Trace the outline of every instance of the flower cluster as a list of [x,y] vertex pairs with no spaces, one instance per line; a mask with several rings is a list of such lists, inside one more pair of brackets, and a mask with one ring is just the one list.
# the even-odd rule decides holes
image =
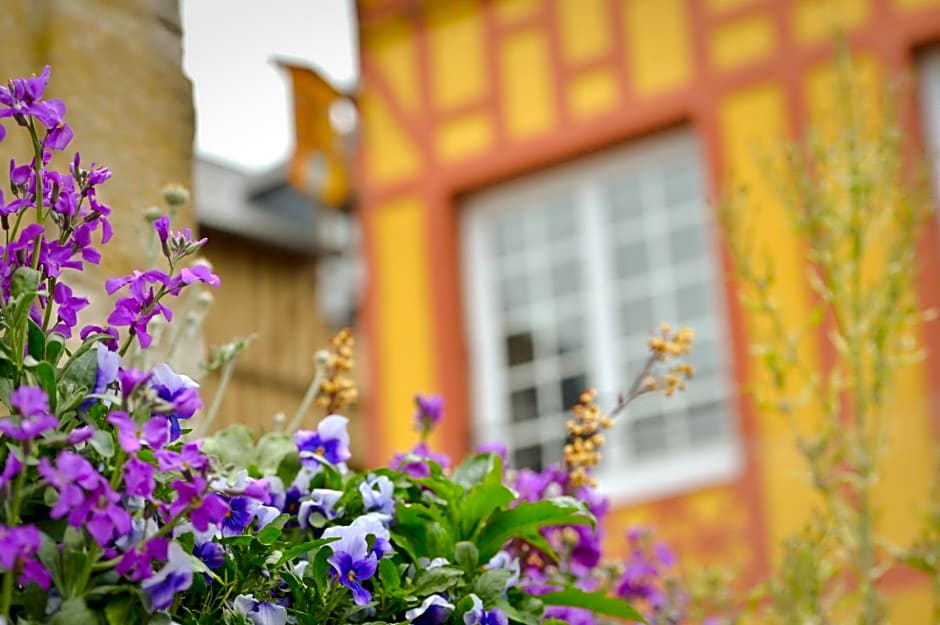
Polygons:
[[[428,437],[443,415],[440,397],[417,397],[419,444],[388,467],[357,475],[346,466],[352,456],[346,418],[334,413],[357,398],[352,380],[353,340],[348,330],[339,333],[321,359],[318,403],[327,413],[313,429],[269,433],[257,441],[223,432],[210,439],[195,438],[188,424],[200,418],[203,405],[197,382],[166,364],[138,365],[130,347],[143,354],[160,338],[155,319],[174,320],[169,301],[195,283],[217,286],[219,281],[206,264],[189,261],[207,243],[187,229],[174,231],[167,216],[150,220],[166,268],[135,271],[106,281],[103,291],[117,298],[104,325],[81,324],[78,313],[89,303],[69,288],[68,277],[102,258],[97,248],[111,238],[110,209],[99,198],[99,189],[112,175],[106,167],[83,168],[76,153],[66,173],[51,170],[52,152],[65,149],[72,137],[61,101],[42,98],[51,72],[46,68],[40,76],[14,81],[0,89],[0,119],[10,118],[28,133],[34,150],[30,163],[10,162],[11,203],[0,197],[0,354],[0,579],[0,623],[97,622],[101,613],[109,622],[252,623],[256,625],[378,623],[497,625],[578,614],[577,609],[622,618],[640,618],[628,604],[598,597],[593,576],[600,558],[599,530],[592,529],[607,503],[572,482],[569,473],[507,472],[499,448],[470,456],[452,469],[446,458],[429,450]],[[173,207],[187,200],[175,189],[166,198]]]
[[344,328],[331,339],[329,351],[324,350],[317,354],[322,357],[322,362],[317,362],[325,371],[324,379],[320,383],[319,391],[315,402],[329,413],[337,412],[357,401],[358,393],[354,381],[349,377],[354,365],[353,351],[354,345],[354,339],[351,332],[348,328]]

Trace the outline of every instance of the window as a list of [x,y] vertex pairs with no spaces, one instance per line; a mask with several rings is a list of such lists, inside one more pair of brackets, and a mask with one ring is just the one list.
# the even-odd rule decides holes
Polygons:
[[720,278],[705,204],[698,147],[688,132],[677,132],[486,190],[467,199],[462,208],[463,268],[471,363],[473,408],[476,439],[506,442],[513,465],[539,468],[561,460],[568,414],[584,387],[597,387],[602,408],[614,404],[615,396],[632,382],[646,358],[645,341],[661,320],[695,327],[696,343],[690,360],[698,372],[687,393],[674,398],[644,397],[633,404],[608,434],[603,463],[598,472],[601,489],[616,497],[635,498],[664,494],[734,475],[739,459],[729,399],[731,388]]

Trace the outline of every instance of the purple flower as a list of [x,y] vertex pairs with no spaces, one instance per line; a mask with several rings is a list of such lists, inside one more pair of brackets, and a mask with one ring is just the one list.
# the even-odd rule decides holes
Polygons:
[[430,432],[436,424],[440,422],[443,417],[443,397],[439,395],[429,395],[425,396],[419,394],[415,396],[416,406],[415,417],[417,429],[424,433]]
[[77,445],[94,437],[95,429],[90,426],[80,426],[71,431],[68,436],[67,439],[68,444],[73,445]]
[[[172,311],[159,301],[160,295],[172,286],[171,278],[163,271],[151,270],[145,272],[135,271],[130,275],[119,278],[113,278],[106,281],[105,290],[110,295],[127,286],[128,296],[120,298],[115,302],[114,307],[107,319],[108,324],[114,326],[128,326],[132,335],[136,336],[142,348],[146,349],[153,341],[147,330],[150,319],[160,314],[168,321],[172,321]],[[157,287],[163,288],[158,292]]]
[[4,488],[20,471],[22,468],[22,464],[12,451],[8,451],[2,472],[0,472],[0,489]]
[[300,453],[302,466],[310,468],[318,467],[322,459],[334,465],[345,463],[351,456],[349,448],[349,436],[347,430],[348,419],[338,415],[331,415],[324,418],[318,425],[316,431],[304,430],[298,431],[295,435],[294,439]]
[[406,454],[396,454],[390,463],[392,468],[415,478],[426,478],[430,476],[431,472],[429,467],[426,461],[432,461],[445,468],[449,466],[450,460],[448,456],[431,451],[425,442],[420,442]]
[[168,215],[162,215],[154,221],[153,226],[155,229],[161,242],[165,243],[168,239],[170,231],[169,230],[170,224]]
[[83,524],[93,538],[102,546],[106,546],[115,538],[128,533],[132,528],[132,520],[129,514],[121,506],[121,497],[109,487],[103,479],[96,489],[88,494],[84,504],[78,508],[73,509],[70,518],[83,508],[87,508],[87,517]]
[[184,591],[191,586],[193,575],[193,562],[176,541],[170,543],[167,552],[167,562],[157,573],[142,582],[141,588],[149,594],[151,611],[164,610],[170,606],[176,593]]
[[97,366],[95,386],[92,390],[92,394],[104,394],[110,385],[118,380],[118,375],[121,362],[121,357],[116,351],[112,351],[102,344],[96,344],[97,358]]
[[35,556],[41,546],[42,538],[38,529],[30,524],[25,526],[8,528],[0,525],[0,566],[7,571],[16,571],[18,564],[21,568],[18,583],[24,586],[33,581],[43,589],[49,588],[51,581],[49,574]]
[[259,530],[264,528],[280,515],[281,511],[277,507],[264,505],[259,505],[255,511],[255,518],[257,521],[257,526]]
[[50,517],[54,519],[60,518],[71,512],[78,512],[73,520],[71,516],[69,522],[75,527],[80,526],[84,519],[81,508],[85,501],[85,492],[95,490],[104,480],[86,459],[77,454],[67,450],[63,450],[57,455],[55,467],[44,457],[40,459],[37,470],[50,486],[56,489],[59,497],[50,512]]
[[44,432],[56,428],[58,424],[57,419],[50,414],[47,395],[40,387],[22,386],[13,391],[10,398],[11,405],[20,417],[18,420],[12,417],[0,418],[0,433],[16,440],[28,440],[36,438]]
[[[58,321],[53,330],[60,333],[67,337],[72,337],[72,329],[77,325],[77,315],[79,311],[89,305],[89,300],[84,297],[75,297],[71,288],[64,283],[60,282],[55,284],[53,299],[57,306],[57,311]],[[117,369],[115,365],[114,372],[116,374]],[[102,347],[99,343],[98,347]]]
[[354,602],[358,605],[367,605],[371,599],[371,593],[361,585],[375,574],[378,564],[378,558],[374,553],[370,553],[366,542],[367,532],[358,525],[328,527],[323,534],[324,538],[340,538],[328,546],[333,550],[328,560],[339,582],[351,590]]
[[127,494],[134,496],[138,496],[149,498],[153,493],[155,486],[154,474],[156,470],[154,466],[133,456],[124,466],[124,482]]
[[359,485],[359,491],[363,500],[364,509],[367,511],[377,511],[383,514],[391,516],[394,514],[395,502],[393,496],[394,487],[390,479],[385,476],[375,476],[371,474]]
[[[134,391],[150,380],[152,373],[140,371],[135,369],[120,369],[118,375],[119,384],[121,389],[122,395],[125,399],[132,395]],[[99,328],[94,328],[95,331],[99,331]]]
[[151,385],[157,392],[158,397],[168,405],[167,414],[170,424],[170,441],[176,440],[181,434],[180,420],[190,418],[203,405],[198,393],[199,385],[186,375],[175,373],[165,362],[154,367]]
[[135,452],[145,445],[154,450],[159,450],[167,443],[169,435],[167,420],[162,417],[154,417],[141,425],[136,423],[125,411],[114,411],[108,417],[107,421],[118,429],[118,442],[126,452],[131,453]]
[[579,608],[560,606],[546,606],[544,614],[544,618],[552,618],[561,620],[566,622],[570,625],[596,625],[597,622],[593,614],[590,610]]
[[463,615],[464,625],[508,625],[508,620],[504,612],[498,608],[494,608],[488,611],[484,609],[483,603],[476,594],[470,594],[473,604],[472,608]]
[[228,504],[228,510],[225,512],[221,527],[221,533],[223,537],[227,537],[241,535],[254,518],[256,509],[259,504],[257,500],[242,496],[232,498]]
[[225,552],[223,546],[210,540],[195,544],[193,555],[200,559],[210,570],[215,570],[222,567],[225,562]]
[[159,537],[139,542],[126,552],[115,567],[117,573],[125,576],[131,581],[136,582],[153,576],[153,561],[163,562],[167,560],[169,541],[165,538]]
[[301,529],[308,529],[320,526],[311,522],[312,515],[317,514],[321,515],[325,520],[330,520],[336,517],[335,505],[343,494],[342,491],[327,489],[313,489],[308,499],[301,501],[297,515]]
[[160,449],[154,454],[158,462],[158,466],[161,471],[176,471],[183,472],[194,471],[202,471],[207,467],[208,458],[200,452],[201,442],[200,440],[184,443],[179,453],[168,449]]
[[71,129],[62,121],[66,110],[64,103],[56,98],[44,101],[42,99],[52,69],[47,65],[39,76],[11,80],[7,87],[0,87],[0,118],[12,117],[22,125],[26,125],[25,116],[33,116],[43,124],[50,132],[44,147],[52,149],[63,149],[71,137]]
[[255,600],[253,595],[238,595],[233,602],[233,607],[235,612],[246,618],[254,625],[286,625],[287,621],[287,611],[285,607],[271,602]]
[[419,607],[408,610],[405,614],[406,620],[414,625],[443,625],[456,607],[440,595],[435,595],[437,594],[426,597]]
[[170,516],[175,517],[188,507],[190,508],[189,517],[194,529],[203,532],[211,526],[216,526],[222,522],[229,510],[229,506],[221,496],[215,493],[207,493],[207,485],[204,479],[197,477],[193,477],[191,482],[185,482],[181,480],[175,480],[172,484],[173,489],[177,491],[177,498],[169,507]]
[[387,528],[388,517],[379,513],[372,512],[361,515],[354,520],[350,526],[363,533],[366,537],[373,536],[372,546],[370,552],[380,559],[392,551],[390,540],[390,534]]

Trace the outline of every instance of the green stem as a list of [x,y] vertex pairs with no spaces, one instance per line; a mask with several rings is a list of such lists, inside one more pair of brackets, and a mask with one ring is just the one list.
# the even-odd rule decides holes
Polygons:
[[44,334],[48,332],[49,324],[51,320],[51,314],[53,307],[53,295],[57,280],[54,278],[49,278],[47,285],[48,285],[48,292],[45,312],[44,316],[42,329]]
[[202,424],[199,429],[199,437],[208,434],[221,406],[224,395],[233,375],[238,358],[236,354],[230,361],[225,364],[221,374],[219,383],[217,387],[210,406],[207,411]]
[[12,600],[12,596],[14,585],[14,571],[11,570],[4,573],[3,578],[2,591],[2,595],[0,595],[0,617],[4,617],[8,623],[10,621],[9,617],[10,607]]
[[295,432],[298,428],[318,393],[321,385],[325,376],[325,368],[317,365],[315,375],[303,397],[300,405],[289,423],[286,431],[289,433]]

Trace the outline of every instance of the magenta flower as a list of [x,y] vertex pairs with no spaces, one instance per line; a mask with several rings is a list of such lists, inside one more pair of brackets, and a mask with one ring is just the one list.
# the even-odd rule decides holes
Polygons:
[[439,395],[421,395],[419,394],[415,396],[416,406],[415,417],[417,429],[422,432],[427,433],[443,419],[443,397]]
[[47,395],[40,387],[22,386],[13,391],[10,398],[10,403],[20,418],[10,417],[0,418],[0,433],[16,440],[30,440],[36,438],[46,431],[54,429],[59,425],[56,418],[50,414]]
[[142,424],[137,424],[125,411],[114,411],[109,415],[107,420],[118,429],[118,441],[122,448],[129,453],[135,452],[145,445],[154,450],[160,449],[168,442],[169,434],[167,421],[162,417],[155,417]]
[[[55,467],[44,457],[40,459],[37,470],[50,486],[56,489],[58,496],[56,503],[50,512],[52,518],[60,518],[72,511],[78,510],[85,500],[85,491],[93,491],[104,479],[85,458],[71,451],[63,450],[57,455]],[[70,516],[70,524],[77,527],[84,519],[84,515],[79,515],[72,521]]]
[[130,581],[136,582],[153,576],[153,561],[162,562],[167,560],[169,541],[165,538],[159,537],[140,542],[124,553],[117,565],[115,566],[115,570],[118,574],[126,576]]
[[4,488],[20,471],[22,468],[22,464],[13,452],[8,451],[3,470],[0,474],[0,489]]
[[35,557],[41,545],[41,535],[38,529],[30,524],[25,526],[8,528],[0,525],[0,567],[7,571],[13,571],[20,567],[19,584],[25,586],[32,581],[44,589],[49,588],[51,581],[50,575]]
[[127,494],[134,496],[138,496],[149,498],[153,493],[155,486],[155,481],[154,476],[155,470],[154,466],[133,456],[124,466],[124,483]]
[[178,452],[167,449],[160,449],[154,454],[158,462],[158,466],[161,471],[172,471],[187,472],[195,470],[201,472],[206,468],[208,460],[206,456],[200,452],[201,441],[186,442]]
[[413,447],[411,451],[406,454],[395,454],[392,459],[390,466],[394,469],[415,478],[424,478],[429,477],[431,473],[427,461],[434,462],[440,466],[445,468],[450,465],[450,457],[430,450],[429,446],[424,442],[420,442]]
[[207,492],[207,484],[205,480],[199,477],[193,477],[192,482],[185,482],[181,480],[175,480],[172,484],[173,489],[177,492],[177,497],[169,507],[169,516],[174,518],[189,507],[189,518],[194,528],[201,532],[207,531],[210,526],[218,526],[226,517],[229,511],[229,506],[221,496],[215,493]]

